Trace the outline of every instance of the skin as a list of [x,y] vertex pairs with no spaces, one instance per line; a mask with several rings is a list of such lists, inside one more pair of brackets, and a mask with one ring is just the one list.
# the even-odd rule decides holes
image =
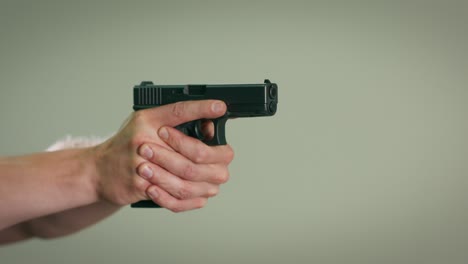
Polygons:
[[[115,212],[122,207],[138,201],[150,199],[173,212],[181,212],[204,207],[208,199],[218,194],[220,185],[226,182],[229,177],[228,166],[232,160],[234,154],[230,145],[218,146],[209,146],[198,140],[185,135],[172,127],[192,120],[218,118],[226,112],[226,106],[222,101],[206,100],[182,102],[134,112],[116,135],[105,142],[94,147],[73,149],[15,157],[0,157],[0,244],[10,243],[33,237],[46,238],[53,238],[70,234],[91,225]],[[203,126],[208,137],[213,133],[208,123]]]

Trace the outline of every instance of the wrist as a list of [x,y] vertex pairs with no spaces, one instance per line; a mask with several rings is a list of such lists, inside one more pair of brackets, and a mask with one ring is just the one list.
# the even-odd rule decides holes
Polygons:
[[92,147],[88,149],[88,157],[87,158],[92,166],[90,167],[89,180],[94,191],[97,201],[105,202],[111,204],[117,205],[116,199],[113,196],[114,192],[112,187],[113,181],[109,177],[109,175],[116,175],[115,167],[115,163],[111,157],[113,152],[110,147],[107,141],[103,143]]
[[98,155],[98,151],[97,146],[93,146],[95,147],[83,148],[79,150],[81,151],[79,161],[80,159],[81,167],[85,170],[83,173],[85,181],[85,185],[92,198],[95,202],[101,200],[100,189],[100,177],[97,163]]

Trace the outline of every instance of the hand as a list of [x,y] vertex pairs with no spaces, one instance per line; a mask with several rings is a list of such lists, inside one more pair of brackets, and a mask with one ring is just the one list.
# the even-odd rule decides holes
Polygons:
[[219,191],[219,185],[225,183],[229,177],[229,173],[227,167],[233,158],[233,151],[229,145],[211,147],[194,138],[187,136],[174,128],[166,127],[159,128],[159,136],[172,148],[169,149],[157,144],[144,143],[139,149],[139,153],[149,162],[143,162],[138,168],[138,174],[149,181],[154,184],[147,189],[147,193],[155,203],[174,212],[179,212],[202,207],[206,204],[208,198],[216,195]]
[[229,145],[210,147],[198,140],[187,136],[171,127],[193,120],[206,118],[211,119],[222,116],[227,109],[222,101],[206,100],[204,101],[187,101],[139,111],[133,113],[120,131],[114,137],[94,148],[97,175],[96,179],[97,191],[100,198],[118,205],[126,205],[141,200],[152,198],[156,203],[173,211],[178,212],[203,207],[209,197],[216,195],[219,190],[219,185],[227,181],[229,174],[227,168],[233,157],[233,152]]

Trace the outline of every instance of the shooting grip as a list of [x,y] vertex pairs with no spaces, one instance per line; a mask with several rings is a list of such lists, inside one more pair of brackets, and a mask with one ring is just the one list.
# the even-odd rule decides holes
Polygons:
[[[205,120],[197,120],[185,123],[180,125],[175,128],[187,135],[198,139],[202,141],[206,144],[210,146],[223,145],[227,144],[225,136],[225,125],[228,119],[227,114],[219,118],[211,120],[214,126],[214,133],[213,138],[209,139],[205,139],[202,129],[202,122]],[[131,205],[132,208],[162,208],[151,200],[143,200],[132,204]]]

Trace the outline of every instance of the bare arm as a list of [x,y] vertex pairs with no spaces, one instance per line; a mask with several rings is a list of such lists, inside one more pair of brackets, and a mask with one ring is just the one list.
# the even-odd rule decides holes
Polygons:
[[87,206],[70,209],[65,211],[31,220],[15,225],[4,230],[0,231],[0,245],[3,244],[21,241],[27,239],[36,237],[46,239],[59,237],[71,234],[90,226],[114,213],[122,207],[111,204],[104,201],[100,201]]
[[0,213],[0,230],[15,224],[66,210],[98,202],[98,194],[96,190],[96,170],[93,159],[93,151],[90,147],[83,149],[75,149],[46,153],[41,153],[18,157],[0,158]]
[[[71,209],[24,222],[8,228],[0,232],[0,244],[16,242],[30,238],[37,237],[47,239],[68,235],[81,230],[107,217],[120,209],[120,207],[104,201],[99,201],[89,205]],[[91,147],[103,142],[103,139],[97,138],[87,138],[81,137],[73,138],[69,136],[66,138],[58,141],[48,148],[48,151],[54,151],[75,148]]]

